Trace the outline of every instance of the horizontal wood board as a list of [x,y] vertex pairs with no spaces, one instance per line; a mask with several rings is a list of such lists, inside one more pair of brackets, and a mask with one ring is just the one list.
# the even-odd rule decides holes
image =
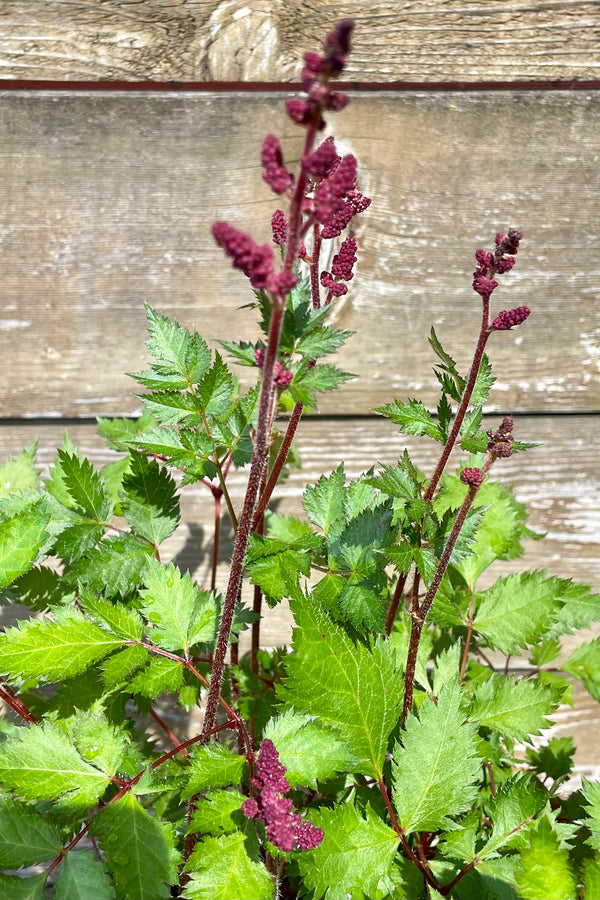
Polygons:
[[550,2],[455,0],[393,0],[341,2],[334,0],[152,0],[97,0],[90,2],[64,0],[4,0],[0,6],[0,76],[4,79],[209,81],[288,81],[297,79],[302,51],[319,49],[325,35],[339,18],[352,17],[356,23],[353,49],[346,74],[349,79],[370,82],[411,81],[560,80],[597,78],[600,70],[600,24],[596,0],[554,0]]
[[[143,299],[185,324],[196,327],[209,341],[257,337],[254,311],[239,308],[253,299],[246,279],[232,269],[209,235],[212,221],[222,218],[269,241],[269,218],[277,203],[261,180],[260,147],[267,131],[279,134],[289,166],[298,159],[302,134],[283,114],[281,96],[270,93],[191,94],[57,93],[0,92],[0,186],[4,202],[0,231],[0,350],[3,361],[0,417],[104,415],[137,411],[133,382],[123,374],[145,366]],[[504,92],[360,92],[334,122],[341,152],[354,152],[360,163],[361,189],[374,199],[372,206],[357,222],[359,258],[357,275],[333,314],[336,326],[357,332],[339,358],[343,366],[361,377],[322,402],[321,412],[364,413],[398,395],[435,403],[435,381],[427,338],[431,324],[462,367],[467,369],[479,321],[480,299],[470,290],[475,248],[491,246],[496,231],[518,226],[525,234],[517,265],[493,296],[493,311],[526,304],[533,314],[518,331],[495,334],[488,345],[498,380],[490,402],[493,408],[508,410],[600,410],[600,252],[597,199],[600,192],[600,92]]]
[[[600,591],[600,467],[600,416],[518,416],[514,431],[520,437],[544,442],[542,447],[497,464],[495,475],[505,482],[514,483],[517,497],[529,507],[531,528],[548,533],[544,541],[526,541],[523,559],[493,565],[485,578],[488,585],[503,573],[543,568],[554,574],[592,583]],[[338,420],[311,418],[301,423],[297,443],[304,464],[278,489],[278,510],[302,516],[301,497],[305,483],[313,483],[322,472],[329,473],[345,458],[348,477],[354,477],[373,464],[392,464],[407,446],[415,462],[430,473],[436,458],[436,446],[430,440],[399,437],[394,426],[382,419]],[[174,559],[182,569],[192,571],[202,584],[208,586],[212,532],[212,505],[208,491],[199,485],[187,488],[183,496],[181,526],[163,547],[163,560]],[[562,706],[553,717],[554,724],[545,737],[572,735],[576,744],[574,789],[578,776],[597,777],[600,770],[597,735],[600,712],[597,704],[576,681],[574,707]],[[56,448],[63,439],[64,428],[58,424],[40,426],[34,423],[0,427],[0,462],[17,453],[37,436],[38,442],[38,461],[44,474],[54,458]],[[116,456],[104,448],[95,428],[86,424],[69,425],[69,433],[74,443],[101,467]],[[292,621],[285,603],[266,613],[262,634],[264,646],[279,645],[290,641]],[[225,585],[232,532],[225,525],[219,572],[219,584]],[[165,702],[162,712],[178,735],[186,725],[180,713]],[[598,634],[597,629],[564,639],[562,658],[566,657],[582,641]],[[244,487],[244,475],[232,473],[229,485],[238,508]],[[0,625],[13,623],[15,608],[5,607],[0,612]],[[242,650],[248,647],[248,635],[242,638]]]

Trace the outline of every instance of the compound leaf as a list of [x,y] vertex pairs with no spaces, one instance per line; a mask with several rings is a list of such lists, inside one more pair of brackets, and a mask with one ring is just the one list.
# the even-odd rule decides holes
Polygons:
[[144,613],[151,624],[155,626],[150,632],[153,640],[163,648],[172,651],[189,649],[193,644],[212,641],[215,631],[216,609],[214,595],[210,592],[204,591],[200,592],[187,572],[182,576],[178,568],[171,563],[165,566],[152,557],[146,565],[143,576],[145,588],[139,592],[144,599]]
[[186,886],[182,896],[191,900],[259,900],[273,900],[275,888],[272,878],[256,853],[255,859],[250,856],[245,845],[245,834],[238,832],[220,837],[208,837],[198,844],[188,863],[188,868],[192,874],[191,880]]

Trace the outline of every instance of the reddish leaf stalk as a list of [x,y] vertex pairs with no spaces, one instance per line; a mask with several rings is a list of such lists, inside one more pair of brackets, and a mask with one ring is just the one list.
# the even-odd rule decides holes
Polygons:
[[239,519],[233,550],[230,574],[217,641],[202,733],[205,737],[214,728],[235,607],[242,580],[244,560],[247,548],[257,499],[268,454],[268,429],[273,391],[273,374],[279,346],[284,314],[283,303],[279,301],[272,305],[268,344],[263,366],[257,428],[250,471],[243,508]]
[[418,651],[423,628],[425,622],[450,561],[451,556],[472,504],[479,489],[477,485],[469,485],[467,494],[460,509],[430,585],[421,604],[418,604],[418,598],[414,596],[414,605],[405,676],[405,687],[403,708],[400,728],[404,729],[408,714],[412,711],[416,665]]
[[406,854],[419,869],[427,883],[436,890],[440,890],[437,883],[426,862],[424,864],[414,852],[408,842],[404,831],[398,821],[388,793],[387,788],[383,780],[382,776],[379,776],[377,783],[392,823],[393,828],[399,836]]
[[0,698],[18,714],[22,718],[31,724],[40,725],[39,721],[30,711],[27,707],[7,684],[4,682],[0,688]]
[[469,605],[469,613],[467,625],[467,631],[459,679],[460,683],[462,684],[466,670],[468,659],[473,630],[474,612],[474,600],[472,594]]
[[436,468],[424,495],[426,501],[431,501],[457,439],[470,402],[485,349],[490,334],[489,327],[489,311],[490,301],[488,296],[483,296],[482,301],[482,321],[479,335],[467,383],[451,430]]

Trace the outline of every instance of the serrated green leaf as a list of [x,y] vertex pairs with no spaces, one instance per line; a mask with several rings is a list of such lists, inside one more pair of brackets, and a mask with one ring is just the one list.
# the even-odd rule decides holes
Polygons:
[[238,790],[214,790],[209,792],[205,798],[197,803],[195,812],[191,823],[188,832],[200,832],[217,836],[243,830],[248,821],[241,810],[241,805],[248,798]]
[[570,866],[568,851],[559,849],[558,837],[553,833],[550,822],[544,817],[540,821],[536,829],[531,832],[529,845],[520,851],[520,865],[516,872],[516,881],[520,896],[525,900],[577,900],[577,883]]
[[557,579],[557,590],[561,593],[562,605],[555,614],[552,631],[558,635],[569,633],[575,629],[581,629],[589,627],[591,622],[600,620],[600,594],[594,593],[590,585],[582,583],[576,583],[569,579]]
[[61,852],[63,844],[57,827],[35,810],[10,800],[0,800],[0,867],[12,869],[49,860]]
[[356,892],[362,897],[373,897],[380,880],[390,874],[392,863],[399,844],[398,835],[367,807],[364,818],[350,803],[336,805],[333,809],[321,808],[311,812],[310,821],[325,832],[324,840],[316,850],[304,852],[298,856],[298,867],[307,887],[313,890],[316,896],[330,900],[351,896]]
[[114,776],[119,770],[124,760],[130,745],[129,736],[117,726],[111,723],[103,712],[92,710],[76,710],[74,722],[71,727],[71,731],[74,744],[82,758],[103,772],[110,777]]
[[[146,431],[157,424],[145,410],[139,417],[116,417],[112,419],[97,417],[96,420],[99,433],[104,437],[109,447],[118,451],[128,451],[131,446],[135,444],[135,439],[137,435]],[[103,473],[107,470],[105,466]],[[128,460],[121,460],[122,463]]]
[[136,609],[126,607],[123,603],[113,603],[97,596],[82,586],[80,586],[79,594],[81,605],[91,616],[104,625],[114,634],[126,640],[141,640],[143,629],[143,621]]
[[573,758],[575,751],[575,747],[572,736],[553,738],[538,748],[526,747],[527,761],[533,766],[538,773],[543,773],[554,780],[561,778],[571,773],[573,765]]
[[176,660],[169,659],[164,657],[153,658],[144,669],[138,672],[129,684],[129,688],[132,693],[138,693],[145,697],[154,699],[164,692],[177,692],[183,683],[183,675],[182,664]]
[[487,355],[483,354],[482,360],[480,365],[472,395],[470,401],[470,406],[475,407],[482,406],[488,398],[490,390],[497,379],[491,374],[492,368]]
[[584,859],[582,868],[583,884],[583,889],[582,900],[596,900],[597,897],[600,897],[600,858],[597,854],[592,858]]
[[477,607],[474,622],[474,630],[483,635],[491,646],[504,652],[519,655],[521,648],[526,648],[528,644],[536,642],[549,627],[562,602],[560,591],[559,579],[548,577],[544,571],[515,574],[501,578],[488,590],[483,594],[483,598]]
[[279,754],[280,761],[286,768],[286,777],[292,788],[301,785],[316,789],[318,781],[324,782],[338,772],[352,771],[359,761],[349,750],[346,744],[338,740],[333,733],[327,730],[310,716],[288,710],[269,721],[262,736],[273,741]]
[[39,552],[49,538],[46,529],[49,519],[42,505],[38,504],[32,508],[26,509],[7,521],[1,522],[0,535],[0,588],[7,587],[15,579],[27,571],[37,558]]
[[477,750],[476,725],[465,723],[461,705],[461,689],[455,680],[439,693],[437,706],[430,697],[426,697],[417,716],[411,714],[407,719],[402,737],[403,747],[398,745],[394,754],[393,775],[393,798],[399,821],[406,834],[419,830],[434,831],[440,828],[451,830],[454,824],[449,817],[461,813],[476,795],[480,766]]
[[188,865],[192,878],[185,888],[182,896],[191,900],[273,900],[275,893],[274,882],[258,856],[251,858],[246,848],[244,834],[237,832],[220,837],[208,837],[197,845]]
[[32,488],[37,488],[39,481],[39,475],[35,468],[37,440],[35,440],[15,458],[11,457],[0,467],[0,500],[14,493],[25,491]]
[[168,822],[161,822],[145,810],[131,792],[113,803],[104,807],[92,822],[90,832],[97,837],[105,855],[108,867],[113,874],[117,896],[139,900],[165,900],[170,897],[169,885],[175,883],[178,854],[175,848],[173,828]]
[[345,372],[329,363],[317,364],[310,369],[305,361],[296,373],[288,389],[295,402],[299,402],[311,407],[315,405],[315,394],[336,389],[346,381],[355,378],[353,374]]
[[590,835],[585,842],[596,850],[600,850],[600,783],[596,782],[591,782],[584,778],[582,784],[582,792],[586,802],[586,806],[585,811],[587,815],[586,819],[584,820],[585,824],[590,831]]
[[215,353],[215,360],[213,365],[198,384],[197,389],[197,408],[206,415],[217,416],[227,411],[235,395],[235,381],[228,368],[219,353]]
[[0,873],[0,900],[46,900],[46,872],[42,874],[23,878],[16,876],[8,876]]
[[131,534],[119,534],[99,542],[70,566],[63,580],[71,584],[82,583],[91,590],[111,598],[122,599],[136,590],[141,583],[143,569],[153,552],[152,547],[148,542]]
[[286,705],[321,718],[325,724],[331,725],[349,745],[351,751],[363,760],[363,769],[377,778],[381,775],[390,733],[396,724],[401,706],[401,683],[393,664],[393,650],[381,641],[370,648],[351,640],[341,627],[336,626],[313,598],[290,601],[297,627],[293,633],[293,645],[295,652],[286,658],[287,677],[276,692]]
[[192,760],[187,770],[189,779],[182,793],[182,799],[188,799],[196,793],[211,788],[239,784],[245,764],[245,758],[233,752],[222,744],[213,744],[196,749]]
[[303,549],[296,549],[292,546],[275,538],[251,535],[245,561],[245,565],[252,583],[259,586],[272,606],[284,597],[297,596],[300,590],[300,575],[309,576],[311,569],[311,560],[309,554]]
[[205,342],[195,330],[192,334],[175,320],[171,320],[157,312],[146,303],[149,337],[146,343],[150,352],[156,360],[152,365],[152,373],[139,373],[132,376],[141,383],[153,387],[160,387],[160,384],[148,384],[148,380],[164,378],[161,385],[165,388],[177,389],[198,383],[206,372],[210,364],[210,351]]
[[190,393],[163,390],[165,391],[155,391],[145,394],[134,395],[143,402],[145,410],[157,421],[165,425],[175,425],[187,419],[193,424],[199,420],[198,410],[193,397]]
[[115,892],[109,877],[95,852],[90,850],[70,851],[62,860],[54,892],[54,900],[110,900],[114,900]]
[[110,689],[122,683],[128,679],[143,666],[145,666],[149,658],[149,651],[137,643],[136,645],[126,647],[122,650],[114,654],[102,664],[102,669],[104,682],[107,688]]
[[600,702],[600,637],[591,641],[581,644],[562,666],[563,670],[579,679],[594,699]]
[[153,641],[165,649],[172,651],[181,650],[187,651],[193,644],[212,641],[215,634],[216,610],[215,598],[212,592],[200,591],[187,572],[182,576],[178,568],[171,563],[165,566],[152,557],[146,565],[143,576],[145,588],[139,592],[144,600],[144,613],[151,624],[155,626],[150,632]]
[[54,681],[76,675],[84,671],[90,665],[123,645],[124,641],[102,630],[88,620],[79,611],[71,609],[67,611],[55,611],[56,622],[33,620],[20,622],[18,627],[8,628],[0,638],[0,672],[13,678],[20,677]]
[[84,761],[64,732],[50,722],[41,725],[19,728],[15,735],[0,745],[0,783],[13,790],[19,797],[28,800],[56,799],[66,792],[75,792],[91,804],[104,792],[109,781],[109,777]]
[[261,346],[260,343],[251,343],[243,341],[237,342],[219,340],[219,344],[225,349],[242,365],[256,367],[256,349]]
[[62,575],[54,569],[42,565],[31,568],[15,581],[12,590],[19,602],[38,611],[43,611],[50,607],[57,605],[69,605],[75,600],[75,588],[70,589]]
[[111,513],[110,505],[106,496],[104,486],[100,475],[86,458],[81,458],[76,454],[71,454],[59,449],[58,456],[62,469],[62,475],[65,486],[73,502],[84,511],[89,518],[102,522],[106,521]]
[[164,467],[160,468],[155,460],[150,461],[140,454],[132,453],[130,469],[124,478],[121,496],[123,513],[133,531],[150,541],[153,545],[158,545],[172,534],[179,521],[180,514],[175,482]]
[[343,463],[341,463],[335,471],[328,476],[321,476],[314,486],[307,486],[303,499],[303,506],[311,522],[323,530],[326,535],[333,539],[339,535],[345,524],[344,509],[345,477]]
[[390,419],[401,428],[402,433],[413,435],[426,435],[438,441],[444,441],[444,435],[439,425],[425,407],[421,401],[409,398],[408,403],[403,403],[398,400],[374,410]]
[[552,723],[547,718],[557,707],[559,700],[550,688],[533,680],[525,679],[517,681],[513,678],[494,673],[490,679],[477,686],[471,714],[471,718],[511,739],[518,740],[527,740],[529,736],[538,734]]
[[527,844],[529,832],[535,827],[534,819],[543,808],[547,798],[538,783],[529,777],[512,776],[498,788],[496,795],[489,803],[489,817],[492,822],[492,831],[487,841],[480,850],[478,855],[482,858],[495,856],[501,848],[508,849],[519,849]]
[[334,329],[329,326],[322,326],[302,336],[298,342],[295,349],[297,353],[309,360],[314,360],[334,352],[354,333],[349,331],[339,331]]

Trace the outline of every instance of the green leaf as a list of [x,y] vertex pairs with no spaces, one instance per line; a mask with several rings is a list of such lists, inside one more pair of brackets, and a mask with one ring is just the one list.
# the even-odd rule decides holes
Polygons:
[[293,545],[274,538],[251,535],[245,562],[252,583],[260,586],[271,606],[285,597],[298,596],[300,589],[300,575],[309,576],[311,569],[311,558],[304,548],[300,538],[300,549],[295,549]]
[[217,836],[232,833],[244,828],[248,821],[241,810],[241,805],[248,797],[236,790],[214,790],[209,792],[206,798],[198,803],[188,832],[200,832]]
[[527,843],[529,833],[535,826],[534,819],[543,808],[547,798],[537,781],[528,777],[512,776],[498,788],[496,795],[489,803],[489,817],[493,824],[490,836],[479,852],[480,858],[495,856],[500,849],[519,849]]
[[123,645],[124,641],[102,630],[90,622],[77,610],[71,609],[63,611],[57,610],[55,614],[56,622],[47,619],[43,621],[33,620],[20,622],[18,627],[6,629],[5,635],[0,635],[0,671],[13,678],[19,677],[55,681],[82,673],[90,665]]
[[552,689],[533,680],[522,679],[518,682],[513,678],[494,673],[490,679],[477,686],[470,718],[478,721],[484,726],[497,730],[503,735],[514,740],[527,740],[529,736],[538,734],[545,728],[550,727],[551,723],[547,718],[557,707],[559,700]]
[[295,351],[307,359],[314,360],[334,352],[354,333],[349,331],[339,331],[327,326],[322,326],[301,337],[296,346]]
[[600,636],[592,641],[581,644],[562,666],[563,671],[576,677],[580,680],[593,698],[600,702]]
[[339,772],[352,771],[359,761],[349,750],[347,746],[310,716],[288,710],[269,721],[263,733],[263,737],[272,740],[278,750],[280,761],[286,768],[286,777],[292,788],[301,785],[316,789],[318,781],[324,782]]
[[434,831],[440,828],[451,830],[454,824],[449,817],[461,813],[476,795],[480,769],[480,761],[477,755],[476,725],[465,723],[461,705],[461,689],[455,680],[439,693],[437,706],[430,697],[426,697],[417,716],[411,714],[406,720],[406,730],[402,735],[403,747],[398,745],[394,754],[393,777],[393,798],[399,821],[406,834],[421,830]]
[[165,692],[177,692],[183,683],[182,664],[178,661],[163,657],[153,658],[145,668],[137,673],[129,684],[130,691],[153,699]]
[[223,745],[218,743],[202,747],[196,749],[192,760],[186,771],[189,779],[182,795],[183,800],[188,799],[198,792],[217,787],[239,784],[245,764],[245,758],[233,752]]
[[178,568],[171,563],[165,566],[152,557],[145,567],[143,578],[146,589],[139,591],[144,600],[144,613],[154,628],[149,632],[153,641],[165,649],[172,651],[187,650],[196,643],[212,641],[215,635],[216,607],[213,592],[200,591],[187,572],[182,576]]
[[570,774],[573,766],[573,758],[575,751],[575,747],[572,736],[553,738],[538,748],[526,747],[527,760],[539,774],[544,774],[555,780]]
[[217,416],[227,411],[230,406],[235,394],[235,381],[228,368],[219,353],[215,353],[215,362],[197,386],[197,409],[206,415]]
[[38,556],[40,550],[48,540],[48,534],[46,529],[49,519],[42,505],[37,505],[23,511],[6,521],[0,522],[0,588],[8,586],[15,579],[27,571]]
[[110,689],[126,681],[138,670],[148,662],[149,655],[149,651],[140,645],[136,644],[128,647],[114,654],[102,664],[102,669],[104,682],[107,688]]
[[189,900],[273,900],[275,893],[274,883],[263,863],[249,855],[245,845],[245,836],[240,832],[219,837],[210,837],[197,844],[188,864],[192,876],[182,895]]
[[69,852],[62,860],[54,892],[55,900],[110,900],[114,900],[115,895],[113,886],[102,864],[98,859],[95,852],[91,850],[80,850]]
[[145,810],[131,792],[112,803],[104,807],[92,822],[90,832],[97,837],[105,855],[108,867],[113,874],[117,896],[139,900],[165,900],[170,897],[169,885],[175,883],[178,854],[175,849],[173,828],[169,823],[160,821]]
[[400,426],[402,433],[412,435],[426,435],[438,441],[444,441],[444,436],[442,430],[434,418],[427,410],[421,401],[409,398],[408,403],[403,403],[398,400],[384,406],[375,409],[375,411],[389,418],[396,424]]
[[0,466],[0,500],[12,494],[25,491],[32,488],[37,488],[39,481],[39,475],[35,468],[37,440],[35,440],[15,458],[10,457],[7,462]]
[[219,344],[225,349],[242,365],[256,367],[256,350],[260,345],[260,343],[251,343],[243,341],[235,342],[219,340]]
[[69,589],[63,576],[54,569],[43,565],[33,567],[16,580],[12,589],[19,602],[38,611],[44,611],[49,607],[60,605],[70,605],[75,599],[75,588]]
[[297,627],[293,633],[294,652],[285,659],[288,676],[276,692],[286,705],[321,718],[325,724],[332,725],[349,745],[352,752],[364,760],[363,770],[377,778],[381,776],[390,734],[396,724],[401,706],[401,683],[393,664],[393,650],[383,642],[376,642],[372,648],[353,642],[341,627],[334,624],[314,598],[290,601]]
[[480,366],[471,398],[470,403],[472,407],[482,406],[488,398],[491,389],[497,378],[491,375],[492,368],[488,358],[484,353]]
[[600,620],[600,595],[592,592],[591,586],[583,583],[575,583],[570,579],[557,579],[557,588],[560,592],[563,604],[555,614],[552,631],[559,635],[569,633],[574,629],[581,629],[589,627],[590,622]]
[[60,853],[63,845],[59,831],[55,825],[33,809],[8,800],[1,800],[0,805],[0,867],[10,869],[31,865],[48,860]]
[[198,383],[206,372],[210,364],[210,351],[205,342],[195,330],[191,333],[177,322],[158,313],[146,303],[149,337],[146,343],[149,350],[156,361],[152,365],[152,371],[144,373],[132,373],[132,377],[145,386],[152,388],[178,390]]
[[582,871],[584,888],[582,896],[583,900],[595,900],[595,898],[600,897],[600,857],[596,855],[592,858],[588,858],[583,861]]
[[46,873],[44,873],[31,877],[22,878],[16,876],[12,877],[0,873],[0,900],[46,900]]
[[125,758],[130,745],[129,736],[110,722],[104,713],[93,710],[76,710],[75,721],[72,726],[72,735],[74,743],[81,757],[110,777],[114,776],[119,770]]
[[310,407],[315,406],[315,394],[336,389],[346,381],[356,377],[328,363],[318,364],[310,368],[305,361],[296,373],[288,389],[295,402],[300,402]]
[[89,614],[104,625],[114,634],[121,638],[137,641],[141,640],[143,631],[143,621],[137,610],[128,607],[121,603],[113,603],[103,598],[98,597],[84,587],[80,585],[79,595],[80,603]]
[[51,723],[45,723],[41,725],[19,728],[15,735],[0,745],[0,782],[26,800],[56,799],[66,792],[76,792],[91,804],[101,796],[109,782],[109,777],[84,761],[63,731]]
[[132,453],[130,470],[123,479],[123,489],[120,494],[123,514],[133,531],[145,538],[156,546],[172,534],[179,521],[180,514],[175,482],[165,468],[160,468],[155,460],[150,461],[139,453]]
[[582,792],[586,802],[586,810],[587,816],[584,822],[591,833],[585,842],[596,850],[600,850],[600,783],[596,782],[591,782],[584,778],[582,786]]
[[337,804],[333,809],[322,808],[311,812],[310,821],[325,832],[324,840],[316,850],[304,852],[298,856],[298,866],[306,886],[314,891],[316,896],[333,900],[349,896],[373,897],[380,880],[390,874],[392,863],[399,844],[398,835],[367,807],[365,818],[349,803]]
[[570,866],[568,851],[559,849],[559,842],[547,817],[542,817],[536,830],[531,833],[529,845],[520,852],[520,866],[516,872],[516,881],[520,896],[525,900],[574,900],[577,896],[577,883]]
[[311,522],[323,530],[326,535],[332,538],[339,536],[345,524],[344,509],[345,481],[344,467],[342,462],[330,476],[321,476],[314,486],[307,486],[303,499],[303,506]]
[[500,579],[488,590],[483,594],[483,598],[478,605],[474,620],[474,630],[485,637],[490,645],[506,653],[519,655],[519,648],[526,648],[528,644],[535,643],[550,626],[554,616],[562,602],[560,590],[560,580],[546,575],[543,571],[510,575]]
[[[156,424],[155,420],[145,411],[138,418],[116,417],[111,419],[99,417],[96,418],[99,434],[103,436],[110,448],[119,451],[128,451],[131,446],[135,444],[136,436],[148,430]],[[120,462],[128,462],[128,460],[122,460]],[[107,466],[102,471],[105,473]],[[162,381],[158,386],[162,386]]]
[[89,518],[101,522],[106,521],[110,516],[111,510],[100,475],[86,458],[80,459],[77,454],[71,454],[59,448],[58,456],[62,469],[62,476],[69,495],[76,505],[80,507]]

